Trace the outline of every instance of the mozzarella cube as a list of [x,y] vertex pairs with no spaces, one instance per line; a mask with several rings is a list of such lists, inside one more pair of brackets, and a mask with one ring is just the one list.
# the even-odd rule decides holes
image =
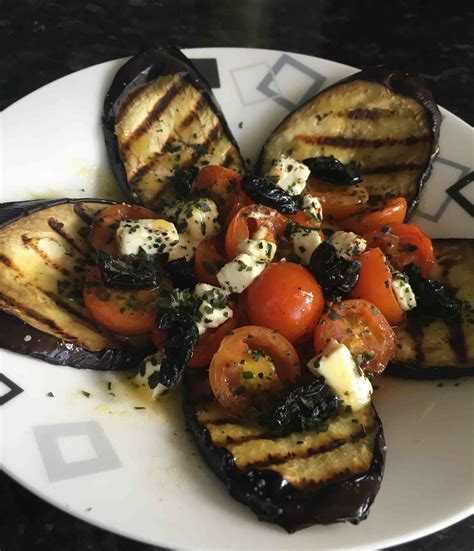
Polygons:
[[159,375],[164,355],[158,351],[153,354],[145,358],[141,364],[138,372],[134,380],[138,385],[147,387],[151,393],[152,399],[156,399],[167,392],[168,388],[159,383]]
[[170,207],[167,212],[167,216],[174,221],[179,232],[187,234],[191,241],[201,241],[205,239],[210,239],[217,236],[220,230],[220,226],[218,222],[218,211],[216,203],[208,198],[193,198],[195,199],[179,201]]
[[291,195],[300,195],[306,186],[306,182],[310,174],[310,169],[305,165],[286,155],[281,155],[278,159],[274,161],[272,166],[266,176],[271,179],[274,180],[276,185]]
[[233,310],[229,307],[228,295],[225,291],[217,287],[210,285],[201,283],[197,284],[194,292],[196,297],[201,301],[196,313],[196,320],[199,334],[203,334],[207,329],[218,327],[233,316]]
[[179,240],[178,233],[174,224],[162,219],[144,219],[142,220],[122,220],[119,225],[116,231],[116,237],[119,248],[122,255],[135,255],[142,251],[150,255],[167,253],[173,250],[177,245]]
[[238,246],[238,250],[242,253],[247,254],[256,258],[265,260],[267,262],[271,262],[275,255],[277,248],[276,244],[270,241],[262,239],[248,239],[240,242]]
[[242,293],[263,271],[268,264],[265,260],[257,258],[248,254],[243,253],[238,255],[231,261],[224,265],[217,274],[217,279],[221,287],[225,290],[231,293]]
[[191,239],[187,233],[183,233],[178,235],[178,242],[176,246],[170,251],[169,256],[169,261],[175,260],[184,257],[188,262],[193,258],[201,240],[195,240]]
[[400,307],[404,311],[408,311],[416,307],[417,304],[415,295],[412,288],[406,275],[400,272],[396,271],[392,271],[392,276],[393,280],[392,285],[392,289],[395,295],[397,301]]
[[323,219],[323,210],[319,199],[308,194],[305,194],[302,199],[302,209],[311,220],[316,223],[320,225]]
[[344,345],[335,340],[331,340],[325,348],[322,354],[309,361],[307,365],[310,371],[317,376],[322,376],[338,398],[343,401],[344,406],[350,406],[354,412],[370,403],[371,397],[373,391],[371,383],[354,360],[348,348]]
[[317,228],[312,228],[300,226],[295,226],[290,236],[289,240],[292,245],[294,254],[299,257],[303,265],[309,265],[310,263],[312,254],[321,243],[322,241],[321,235]]
[[367,241],[353,232],[337,231],[329,237],[329,242],[335,247],[337,255],[347,260],[352,260],[364,252],[367,246]]

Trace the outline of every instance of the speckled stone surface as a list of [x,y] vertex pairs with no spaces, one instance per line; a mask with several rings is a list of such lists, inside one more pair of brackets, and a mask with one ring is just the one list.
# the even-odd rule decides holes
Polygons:
[[[2,48],[0,59],[0,108],[4,108],[39,87],[69,73],[97,63],[132,54],[144,45],[155,41],[173,43],[180,47],[217,46],[236,46],[270,48],[305,53],[360,67],[383,63],[421,73],[433,91],[437,102],[469,123],[474,124],[474,103],[471,98],[474,87],[474,4],[466,2],[442,2],[414,0],[392,2],[364,1],[347,3],[312,0],[134,0],[111,2],[98,2],[51,0],[0,0],[0,41]],[[0,550],[5,551],[55,550],[68,551],[151,551],[157,548],[133,542],[91,526],[64,513],[40,500],[4,475],[0,473]],[[393,548],[397,551],[471,551],[474,547],[474,521],[472,517],[449,528],[417,541]]]

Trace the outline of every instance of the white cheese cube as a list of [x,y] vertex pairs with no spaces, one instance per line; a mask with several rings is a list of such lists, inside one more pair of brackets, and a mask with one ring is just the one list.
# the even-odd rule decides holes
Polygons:
[[370,402],[373,390],[371,383],[360,368],[355,362],[348,348],[344,345],[335,340],[331,340],[326,347],[321,355],[314,358],[308,362],[308,368],[315,376],[322,376],[338,398],[343,400],[343,406],[350,406],[354,412],[362,408]]
[[268,264],[265,260],[256,258],[248,254],[243,253],[238,255],[231,261],[224,265],[217,274],[218,281],[221,287],[231,293],[242,293],[263,271]]
[[211,285],[201,283],[196,285],[194,293],[197,298],[201,301],[196,313],[196,320],[199,334],[203,334],[208,328],[215,328],[224,323],[233,316],[233,310],[230,308],[228,300],[228,293],[221,289]]
[[139,386],[144,386],[149,389],[153,400],[156,399],[161,395],[168,391],[167,387],[158,382],[158,378],[162,362],[164,357],[161,352],[158,351],[153,354],[145,358],[139,368],[139,370],[134,380]]
[[274,161],[271,168],[268,172],[266,176],[274,180],[276,185],[291,195],[300,195],[306,186],[306,182],[310,174],[310,169],[305,165],[286,155],[282,155]]
[[162,219],[145,219],[141,220],[122,220],[119,225],[116,231],[116,237],[119,248],[122,255],[134,255],[142,251],[150,255],[167,253],[177,246],[179,240],[178,233],[174,224]]
[[309,265],[313,253],[322,241],[321,235],[317,228],[312,228],[300,226],[295,226],[289,238],[292,245],[294,254],[299,257],[303,265]]
[[309,219],[320,225],[323,219],[323,210],[319,199],[308,194],[305,194],[302,199],[302,209],[307,215]]
[[193,239],[187,233],[183,233],[178,235],[178,242],[176,246],[170,251],[169,256],[169,261],[178,259],[183,257],[189,261],[193,258],[201,240],[197,240]]
[[252,256],[259,259],[262,259],[268,262],[272,261],[275,255],[277,249],[277,245],[273,242],[262,239],[247,239],[239,243],[238,248],[239,252]]
[[220,230],[220,226],[218,222],[218,211],[216,203],[208,198],[193,198],[195,199],[179,201],[170,207],[167,211],[167,217],[174,221],[179,232],[187,234],[190,240],[201,242],[204,239],[210,239],[217,236]]
[[352,260],[364,252],[367,246],[367,241],[353,232],[337,231],[329,237],[329,241],[335,248],[338,255],[339,256],[347,260]]
[[408,279],[406,275],[400,272],[396,271],[392,271],[392,276],[393,280],[392,287],[394,293],[397,301],[400,307],[404,311],[408,311],[416,307],[416,298]]

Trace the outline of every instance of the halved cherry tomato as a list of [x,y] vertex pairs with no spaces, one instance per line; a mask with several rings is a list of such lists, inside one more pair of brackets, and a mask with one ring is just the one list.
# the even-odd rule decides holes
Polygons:
[[321,353],[329,341],[333,339],[347,346],[353,356],[357,356],[364,371],[377,374],[383,371],[395,352],[395,333],[381,312],[367,300],[358,300],[348,300],[332,304],[330,309],[323,315],[316,328],[314,338],[314,344],[316,352]]
[[313,196],[318,198],[322,206],[324,216],[329,216],[339,220],[360,212],[364,209],[370,196],[364,187],[359,185],[351,186],[342,186],[321,181],[310,177],[307,184],[306,191]]
[[291,262],[279,262],[268,265],[263,272],[250,286],[247,291],[249,321],[253,324],[277,330],[292,343],[313,333],[315,324],[321,316],[324,304],[324,297],[319,285],[309,271],[302,266]]
[[432,266],[434,263],[434,257],[433,246],[430,238],[424,234],[418,226],[411,224],[402,224],[404,223],[387,226],[382,226],[382,228],[375,230],[364,235],[369,248],[379,247],[383,252],[391,264],[398,270],[403,270],[406,265],[413,263],[419,267],[424,277],[428,277]]
[[201,241],[197,248],[194,261],[194,271],[198,282],[205,283],[216,286],[219,286],[216,276],[217,272],[223,267],[226,262],[225,249],[223,240],[219,239]]
[[230,413],[237,416],[255,411],[269,411],[281,397],[285,382],[295,380],[300,374],[300,366],[297,353],[291,343],[276,331],[256,326],[246,326],[236,329],[223,339],[219,348],[212,360],[209,371],[209,379],[212,390],[219,403]]
[[305,210],[300,210],[295,214],[291,215],[287,215],[288,220],[290,220],[295,223],[301,226],[308,227],[312,227],[319,228],[321,224],[321,221],[316,219],[308,214]]
[[222,222],[228,222],[245,204],[246,197],[241,188],[241,175],[233,170],[223,167],[215,165],[208,165],[200,170],[193,187],[194,191],[201,191],[206,190],[212,199],[216,202]]
[[117,246],[115,238],[116,230],[121,220],[132,219],[157,219],[158,217],[154,212],[147,208],[133,205],[121,204],[117,204],[105,208],[93,222],[89,239],[92,246],[96,251],[102,251],[114,255],[118,254]]
[[126,291],[111,289],[103,285],[99,268],[95,267],[88,274],[83,291],[83,299],[88,312],[97,323],[114,333],[125,336],[134,336],[149,333],[153,330],[157,311],[155,304],[156,300],[156,293],[152,290]]
[[368,250],[359,256],[358,259],[361,263],[361,267],[357,284],[352,290],[350,294],[351,298],[360,298],[368,301],[377,306],[391,325],[397,325],[402,321],[404,314],[398,303],[393,290],[393,279],[384,255],[379,248],[373,248]]
[[341,221],[342,226],[345,230],[352,231],[360,235],[380,228],[385,225],[389,226],[394,224],[403,223],[405,219],[407,211],[407,200],[403,197],[392,199],[383,204],[379,204],[368,210],[359,214]]
[[265,206],[257,205],[251,205],[241,208],[232,219],[227,230],[225,240],[225,247],[228,258],[234,258],[238,253],[238,246],[241,241],[251,238],[257,230],[264,229],[266,233],[265,239],[274,242],[283,234],[287,224],[287,218],[274,209]]

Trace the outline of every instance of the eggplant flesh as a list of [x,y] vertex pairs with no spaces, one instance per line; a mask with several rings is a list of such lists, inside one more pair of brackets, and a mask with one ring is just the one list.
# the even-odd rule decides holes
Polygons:
[[460,314],[450,319],[429,318],[420,315],[414,310],[404,323],[395,329],[397,339],[396,354],[394,359],[387,368],[387,373],[398,376],[422,379],[455,378],[474,374],[474,240],[466,239],[437,239],[432,241],[436,260],[429,278],[448,284],[456,289],[456,297],[464,302]]
[[206,370],[194,370],[186,373],[184,407],[187,424],[205,461],[226,486],[232,497],[250,507],[260,520],[278,524],[290,532],[315,524],[328,524],[347,521],[356,524],[365,519],[380,487],[383,474],[386,449],[382,425],[372,405],[354,413],[345,414],[329,420],[326,431],[309,430],[280,436],[271,433],[268,428],[256,423],[245,422],[231,418],[212,397]]
[[103,128],[109,161],[117,180],[132,201],[147,206],[153,206],[162,195],[173,191],[173,177],[189,167],[211,164],[221,165],[240,172],[244,172],[244,163],[237,144],[228,126],[209,85],[182,53],[174,47],[160,47],[144,51],[131,59],[119,69],[105,98],[103,116]]
[[430,175],[434,159],[438,152],[439,129],[441,120],[440,112],[430,92],[418,77],[389,69],[381,67],[359,72],[325,89],[289,115],[277,126],[264,145],[258,165],[261,173],[266,173],[274,160],[282,154],[287,154],[300,161],[310,157],[333,156],[346,165],[352,163],[359,167],[363,181],[362,185],[367,188],[371,202],[402,196],[407,199],[410,214],[416,205],[423,185]]
[[96,214],[112,202],[99,199],[64,199],[52,201],[31,201],[0,204],[0,346],[11,351],[39,358],[54,364],[102,370],[127,369],[138,363],[143,356],[143,351],[100,329],[90,317],[85,308],[82,299],[82,290],[87,269],[93,262],[87,237],[90,226]]

